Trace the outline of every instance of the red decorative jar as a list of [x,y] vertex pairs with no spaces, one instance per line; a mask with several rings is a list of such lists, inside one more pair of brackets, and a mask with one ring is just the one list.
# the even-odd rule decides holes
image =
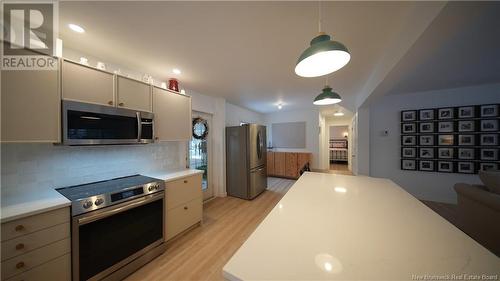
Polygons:
[[168,89],[172,90],[173,91],[179,92],[179,89],[178,80],[177,80],[173,78],[172,77],[169,81],[168,85]]

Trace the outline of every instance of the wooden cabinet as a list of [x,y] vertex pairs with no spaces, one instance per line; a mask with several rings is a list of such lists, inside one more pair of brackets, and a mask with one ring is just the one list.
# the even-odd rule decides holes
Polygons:
[[1,280],[62,280],[71,280],[71,264],[70,211],[68,207],[20,219],[2,224],[1,259]]
[[114,94],[114,74],[91,67],[79,64],[71,61],[63,60],[61,70],[62,68],[62,98],[65,99],[104,105],[115,105]]
[[166,221],[165,225],[166,241],[170,240],[184,231],[196,224],[201,222],[202,218],[202,173],[166,183]]
[[274,170],[274,152],[267,151],[267,160],[266,164],[267,168],[267,174],[269,175],[273,175],[275,173]]
[[299,171],[297,167],[297,153],[285,153],[285,162],[286,160],[285,167],[285,177],[294,178],[298,178],[299,176]]
[[286,165],[286,153],[276,152],[274,154],[274,175],[280,176],[283,177],[285,176],[286,170],[285,163]]
[[152,102],[151,85],[146,83],[125,77],[121,76],[117,76],[117,106],[120,107],[137,110],[144,111],[152,111]]
[[297,179],[300,175],[300,172],[304,166],[311,162],[311,153],[287,152],[267,152],[267,167],[268,175],[271,176],[289,178]]
[[30,70],[1,70],[1,138],[2,142],[46,142],[57,143],[61,141],[60,136],[61,112],[60,107],[59,76],[58,71],[54,71],[46,70],[42,71]]
[[164,141],[190,141],[192,133],[191,126],[191,97],[184,95],[171,92],[157,87],[153,87],[153,112],[155,115],[155,121],[154,128],[155,140]]

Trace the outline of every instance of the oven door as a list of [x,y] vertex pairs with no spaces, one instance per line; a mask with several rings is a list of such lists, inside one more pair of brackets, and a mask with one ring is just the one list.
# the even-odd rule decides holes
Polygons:
[[149,195],[106,208],[78,216],[72,218],[72,250],[73,280],[99,280],[114,272],[164,242],[164,191]]

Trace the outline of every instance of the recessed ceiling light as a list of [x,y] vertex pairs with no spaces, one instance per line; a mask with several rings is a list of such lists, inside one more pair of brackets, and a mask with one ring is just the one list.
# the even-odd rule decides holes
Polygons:
[[180,70],[176,68],[175,68],[171,71],[175,74],[181,74],[181,70]]
[[342,112],[336,112],[332,115],[337,116],[344,116],[344,113]]
[[83,33],[85,32],[84,28],[81,27],[81,26],[74,24],[71,23],[68,25],[70,29],[78,33]]
[[281,110],[282,108],[282,104],[280,104],[282,103],[278,104],[278,109]]

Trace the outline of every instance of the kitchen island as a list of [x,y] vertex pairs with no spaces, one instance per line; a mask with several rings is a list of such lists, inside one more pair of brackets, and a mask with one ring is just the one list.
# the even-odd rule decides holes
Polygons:
[[390,180],[367,177],[312,173],[307,172],[297,181],[223,268],[224,278],[231,280],[359,280],[363,279],[394,280],[422,280],[442,276],[446,277],[471,275],[498,278],[500,271],[500,259],[487,250]]

